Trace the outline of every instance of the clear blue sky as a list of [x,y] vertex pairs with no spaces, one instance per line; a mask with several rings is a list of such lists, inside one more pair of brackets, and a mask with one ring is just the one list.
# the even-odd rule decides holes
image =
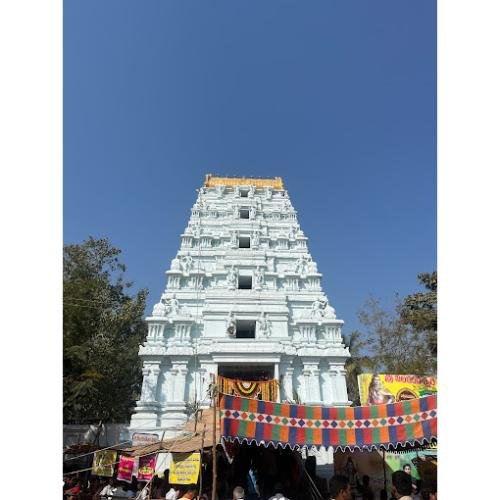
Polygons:
[[89,236],[108,236],[114,245],[122,249],[128,277],[138,286],[150,289],[147,314],[165,287],[165,271],[180,245],[179,236],[187,222],[189,211],[205,173],[282,177],[310,243],[310,250],[324,276],[323,285],[339,317],[346,321],[344,334],[357,327],[356,311],[370,294],[390,305],[395,292],[404,295],[418,289],[416,275],[436,268],[436,4],[431,0],[284,1],[197,1],[65,0],[64,5],[64,242],[80,242]]

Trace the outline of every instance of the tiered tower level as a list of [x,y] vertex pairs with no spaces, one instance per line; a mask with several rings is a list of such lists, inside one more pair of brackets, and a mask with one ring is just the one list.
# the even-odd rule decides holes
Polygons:
[[342,320],[338,319],[321,286],[322,276],[308,250],[307,239],[299,225],[296,212],[281,179],[230,178],[207,175],[192,209],[188,224],[181,236],[180,248],[167,271],[167,287],[148,318],[148,337],[138,351],[143,363],[142,393],[131,421],[131,431],[152,432],[166,429],[165,437],[174,437],[186,420],[186,416],[196,405],[209,406],[208,388],[213,374],[252,380],[267,377],[280,380],[279,400],[314,404],[349,406],[344,366],[350,354],[341,337]]

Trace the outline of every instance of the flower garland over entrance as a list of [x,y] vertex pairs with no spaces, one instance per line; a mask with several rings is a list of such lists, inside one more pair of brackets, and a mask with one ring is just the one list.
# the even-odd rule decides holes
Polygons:
[[219,392],[226,394],[267,401],[276,401],[278,393],[278,381],[274,379],[268,380],[251,381],[227,378],[222,376],[217,376],[217,384]]

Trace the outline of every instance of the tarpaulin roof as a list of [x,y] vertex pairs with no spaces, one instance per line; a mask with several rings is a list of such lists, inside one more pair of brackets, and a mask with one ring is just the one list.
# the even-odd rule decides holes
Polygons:
[[[188,420],[181,432],[183,433],[178,437],[153,443],[149,445],[145,445],[125,448],[121,448],[122,452],[130,454],[132,456],[143,456],[160,452],[170,452],[185,453],[198,451],[202,448],[212,447],[213,443],[213,408],[198,411],[196,422],[194,416]],[[219,419],[216,420],[216,443],[220,443],[220,436]]]
[[219,398],[222,438],[226,440],[292,448],[326,448],[336,450],[350,450],[395,449],[402,446],[429,443],[437,439],[437,394],[390,404],[354,407],[330,407],[299,405],[263,401],[221,394]]

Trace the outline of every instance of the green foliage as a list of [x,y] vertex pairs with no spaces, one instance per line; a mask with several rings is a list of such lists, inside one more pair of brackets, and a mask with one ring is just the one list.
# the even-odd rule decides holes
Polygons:
[[137,347],[145,338],[147,330],[143,317],[147,290],[140,290],[134,296],[127,293],[132,284],[124,281],[125,266],[118,259],[120,250],[111,246],[107,239],[95,239],[91,237],[81,244],[65,245],[63,256],[63,369],[64,423],[78,423],[102,420],[108,422],[123,422],[128,420],[131,409],[140,392],[141,373]]
[[437,272],[417,275],[420,282],[428,291],[409,295],[400,301],[397,296],[394,310],[388,311],[382,308],[379,301],[374,298],[367,299],[358,313],[359,320],[363,326],[362,330],[352,332],[347,344],[350,348],[351,357],[346,364],[346,376],[349,398],[356,404],[360,404],[357,380],[357,374],[371,372],[424,375],[435,374],[437,366]]
[[360,406],[360,398],[357,377],[364,372],[372,370],[374,365],[373,361],[365,352],[368,346],[368,341],[363,338],[363,334],[359,331],[354,330],[351,334],[346,343],[346,345],[349,349],[351,356],[347,361],[345,365],[346,375],[346,381],[349,398],[355,406]]
[[431,353],[435,356],[437,355],[437,271],[431,273],[423,273],[418,275],[417,278],[427,291],[408,295],[404,300],[401,307],[401,318],[406,324],[410,325],[418,332],[424,335]]

